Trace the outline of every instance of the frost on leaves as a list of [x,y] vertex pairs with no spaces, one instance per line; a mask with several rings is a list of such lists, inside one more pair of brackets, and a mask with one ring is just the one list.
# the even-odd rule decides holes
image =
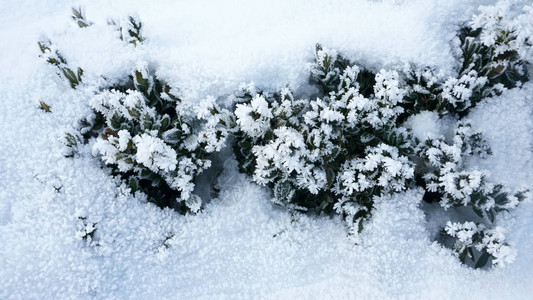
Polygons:
[[88,137],[94,136],[93,153],[101,157],[105,164],[111,168],[115,174],[127,181],[133,191],[140,190],[148,195],[149,200],[163,206],[177,206],[171,202],[175,199],[181,204],[181,210],[198,211],[202,205],[199,197],[193,194],[195,177],[210,166],[210,162],[207,158],[209,153],[220,150],[224,145],[233,120],[228,111],[219,107],[213,97],[203,101],[196,107],[189,107],[181,102],[178,98],[170,93],[169,87],[152,76],[145,62],[137,64],[132,74],[132,83],[125,86],[133,86],[135,90],[124,88],[99,91],[90,102],[96,116],[87,119],[101,121],[84,121],[90,126],[81,130]]
[[[511,209],[530,196],[527,190],[512,191],[503,185],[491,183],[489,172],[470,167],[469,163],[474,155],[482,158],[492,153],[481,132],[473,130],[466,118],[470,110],[484,99],[499,94],[507,88],[519,87],[527,78],[524,58],[530,46],[516,22],[504,19],[507,15],[499,16],[501,9],[486,8],[474,20],[471,27],[464,27],[459,35],[461,56],[457,76],[445,77],[434,68],[410,66],[401,72],[394,70],[381,70],[375,73],[351,63],[337,52],[320,46],[316,47],[315,62],[309,66],[311,81],[318,91],[311,99],[297,99],[287,87],[278,93],[258,92],[251,84],[238,96],[243,101],[236,105],[235,115],[238,126],[236,152],[241,170],[250,174],[255,182],[273,188],[274,202],[293,209],[323,213],[336,212],[344,216],[354,231],[361,231],[365,220],[371,217],[374,199],[387,193],[396,193],[419,186],[425,189],[424,201],[436,203],[444,209],[462,207],[471,209],[477,223],[449,224],[443,232],[456,241],[454,248],[464,263],[467,253],[479,268],[491,258],[494,264],[501,265],[512,260],[512,249],[504,242],[500,227],[495,226],[497,214]],[[454,133],[437,128],[445,123],[455,123]],[[432,128],[417,128],[430,121]],[[525,16],[533,10],[525,9]]]

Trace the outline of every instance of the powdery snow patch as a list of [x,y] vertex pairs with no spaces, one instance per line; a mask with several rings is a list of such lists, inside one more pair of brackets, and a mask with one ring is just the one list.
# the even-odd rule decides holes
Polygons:
[[453,136],[454,124],[454,120],[450,118],[444,117],[440,118],[437,112],[431,111],[423,111],[418,114],[411,116],[403,125],[407,128],[411,129],[413,136],[423,141],[429,138],[437,138],[443,136],[449,139]]
[[469,118],[474,126],[481,129],[492,150],[493,154],[478,162],[480,167],[491,171],[491,181],[507,184],[511,187],[517,188],[521,186],[531,187],[533,180],[533,95],[533,84],[527,82],[523,88],[505,91],[501,96],[487,99],[481,103],[477,109],[470,114]]

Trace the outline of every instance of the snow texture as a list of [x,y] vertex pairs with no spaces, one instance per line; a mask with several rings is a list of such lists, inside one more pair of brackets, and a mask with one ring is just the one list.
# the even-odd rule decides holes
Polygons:
[[[381,1],[231,1],[88,1],[82,2],[93,25],[79,30],[69,17],[72,1],[22,1],[4,1],[0,16],[0,110],[0,299],[90,299],[291,298],[316,299],[333,298],[528,299],[533,293],[533,203],[524,203],[498,221],[507,228],[506,239],[517,251],[515,262],[493,270],[474,270],[460,264],[451,250],[431,242],[428,222],[420,204],[422,192],[413,190],[377,201],[373,216],[357,241],[349,236],[342,220],[292,214],[271,205],[269,192],[237,172],[236,162],[225,154],[226,166],[219,183],[223,190],[200,214],[183,216],[147,203],[141,195],[133,196],[114,182],[91,155],[89,147],[81,149],[81,155],[71,159],[63,158],[59,137],[89,111],[90,91],[73,90],[38,57],[37,41],[43,33],[50,37],[72,65],[84,68],[85,82],[98,84],[101,74],[113,81],[128,75],[133,64],[143,54],[162,78],[179,89],[185,101],[199,101],[210,95],[222,95],[235,91],[242,82],[254,81],[263,88],[298,87],[307,82],[306,64],[312,60],[314,43],[319,42],[375,70],[412,63],[437,66],[446,72],[453,72],[454,60],[450,45],[460,22],[469,20],[478,6],[492,1],[385,0]],[[492,181],[517,186],[533,183],[533,98],[533,84],[526,84],[522,90],[505,91],[501,96],[481,102],[470,117],[474,128],[483,130],[494,154],[476,164],[490,171]],[[146,46],[137,50],[122,43],[104,22],[109,17],[121,18],[136,12],[145,24]],[[51,114],[38,109],[39,100],[50,105]],[[413,122],[413,126],[433,122],[431,116]],[[439,129],[435,124],[430,131],[417,130],[421,136]]]

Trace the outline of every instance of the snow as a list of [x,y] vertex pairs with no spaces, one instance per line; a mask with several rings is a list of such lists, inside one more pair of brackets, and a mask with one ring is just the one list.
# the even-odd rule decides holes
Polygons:
[[[317,41],[375,70],[412,63],[435,66],[450,74],[456,64],[449,45],[460,22],[468,20],[479,5],[493,1],[356,0],[308,1],[163,1],[81,1],[94,25],[80,30],[69,18],[71,6],[79,4],[69,1],[21,1],[5,2],[0,13],[0,34],[5,42],[0,44],[0,241],[0,299],[32,299],[273,298],[336,298],[527,299],[533,292],[533,203],[523,203],[498,221],[507,229],[506,238],[517,252],[515,262],[494,270],[474,270],[460,264],[451,250],[431,241],[433,221],[420,206],[422,192],[414,190],[378,200],[372,217],[359,238],[351,237],[340,218],[314,217],[290,213],[271,204],[269,192],[236,171],[236,164],[227,151],[220,155],[226,166],[219,183],[223,191],[198,215],[181,216],[168,209],[163,210],[119,187],[92,157],[90,147],[83,148],[81,155],[70,159],[63,157],[59,137],[89,111],[90,90],[73,91],[38,56],[37,42],[43,34],[51,38],[72,65],[84,68],[87,82],[101,84],[100,73],[113,81],[128,75],[137,59],[144,56],[160,77],[179,89],[184,100],[191,102],[236,91],[241,83],[254,81],[259,88],[300,87],[307,82],[306,64],[312,59],[314,46]],[[483,130],[494,155],[471,163],[491,172],[491,180],[518,187],[533,182],[533,84],[527,83],[522,90],[504,91],[503,95],[480,103],[469,118],[474,128]],[[136,12],[145,25],[146,46],[135,49],[119,41],[104,21],[110,17],[121,18]],[[432,125],[427,131],[417,130],[419,136],[442,131],[429,115],[412,122],[414,127]],[[50,105],[51,114],[38,109],[40,100]]]
[[490,171],[492,180],[516,187],[530,184],[533,180],[533,141],[532,136],[533,120],[531,116],[533,109],[531,104],[533,99],[533,87],[532,83],[526,83],[522,90],[511,90],[506,92],[501,96],[480,103],[480,107],[469,116],[474,126],[483,130],[485,138],[489,140],[493,155],[488,159],[477,162],[481,167]]
[[405,122],[404,126],[412,130],[413,136],[417,138],[422,141],[424,141],[429,138],[437,138],[444,135],[443,131],[446,131],[444,123],[446,119],[440,119],[437,112],[429,111],[423,111],[418,114],[412,116]]

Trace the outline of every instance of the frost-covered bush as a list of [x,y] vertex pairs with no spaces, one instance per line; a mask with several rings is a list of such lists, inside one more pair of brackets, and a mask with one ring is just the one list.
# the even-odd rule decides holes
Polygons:
[[457,76],[445,78],[433,68],[429,67],[419,68],[411,66],[406,72],[407,94],[402,105],[410,114],[425,110],[435,110],[442,114],[452,114],[464,117],[468,111],[484,98],[501,94],[502,90],[520,86],[528,80],[527,69],[527,59],[531,52],[531,44],[533,37],[532,21],[533,19],[532,6],[523,1],[501,1],[493,6],[480,7],[481,13],[473,17],[472,21],[461,29],[458,35],[456,52],[460,63]]
[[472,222],[458,223],[447,222],[446,226],[444,230],[448,235],[457,239],[453,247],[455,251],[459,254],[459,258],[464,262],[467,255],[473,260],[475,256],[474,249],[481,253],[475,264],[476,268],[484,266],[491,256],[493,259],[493,264],[502,266],[513,261],[516,256],[516,251],[505,242],[504,228],[498,227],[487,230],[483,224],[476,224]]
[[[100,158],[112,174],[125,181],[133,193],[139,191],[145,194],[149,201],[161,206],[171,206],[183,212],[197,212],[201,206],[201,199],[193,193],[195,177],[210,166],[211,162],[208,158],[211,153],[218,151],[224,146],[231,126],[234,122],[229,111],[220,107],[212,97],[205,99],[198,106],[185,103],[172,93],[169,86],[155,77],[146,62],[140,61],[133,67],[129,77],[121,80],[119,85],[106,86],[95,93],[88,103],[92,109],[92,114],[81,120],[77,131],[66,133],[65,144],[71,148],[67,156],[73,156],[79,144],[91,144],[93,155]],[[115,22],[108,23],[120,31],[120,39],[135,46],[144,41],[141,30],[143,24],[131,16],[121,27]],[[40,44],[43,54],[49,63],[58,67],[71,83],[71,87],[76,88],[82,83],[81,70],[74,85],[70,77],[70,69],[60,54],[49,46],[44,47]],[[75,20],[82,28],[93,23],[86,21],[80,10],[73,10]]]
[[440,205],[445,208],[456,206],[471,206],[476,214],[481,218],[485,218],[494,222],[496,212],[510,209],[516,207],[525,196],[526,191],[518,191],[514,196],[501,185],[496,185],[486,182],[487,171],[481,170],[467,170],[466,161],[471,156],[478,155],[482,157],[490,153],[490,149],[482,137],[480,132],[474,132],[469,124],[459,122],[456,127],[452,143],[445,142],[443,137],[429,138],[417,147],[417,155],[426,161],[423,178],[428,192],[440,194]]
[[95,114],[83,121],[80,133],[87,141],[94,137],[93,154],[101,158],[114,174],[119,176],[128,182],[132,192],[139,190],[147,194],[150,201],[162,206],[172,205],[172,201],[177,200],[194,213],[200,209],[201,199],[194,192],[194,178],[211,165],[208,155],[213,152],[218,151],[224,146],[228,134],[229,126],[232,122],[230,112],[217,106],[214,98],[205,99],[199,106],[192,106],[185,103],[171,93],[169,87],[152,76],[145,64],[138,64],[132,73],[130,82],[123,86],[106,89],[96,94],[89,102]]
[[[470,220],[463,223],[447,223],[442,233],[446,237],[454,239],[453,248],[457,253],[461,261],[465,262],[467,257],[471,259],[475,267],[481,267],[485,265],[489,257],[493,257],[493,264],[502,264],[514,260],[514,251],[508,250],[503,251],[495,250],[496,246],[503,249],[510,249],[508,244],[504,242],[504,229],[497,226],[491,229],[491,224],[495,224],[497,213],[515,208],[519,203],[527,198],[532,198],[527,189],[513,191],[500,184],[494,184],[487,181],[488,174],[487,170],[469,169],[467,162],[473,156],[483,156],[490,154],[490,149],[479,131],[473,131],[469,123],[457,122],[452,141],[448,141],[442,136],[428,138],[417,146],[417,159],[424,161],[417,173],[418,183],[425,187],[426,191],[424,199],[428,202],[438,202],[441,208],[460,207],[470,208],[477,217],[467,216]],[[468,239],[463,238],[465,233],[471,233]],[[488,242],[486,241],[494,236],[494,241]]]
[[[344,216],[353,230],[359,232],[363,229],[364,221],[371,216],[374,198],[386,194],[401,192],[419,186],[426,190],[424,201],[437,203],[443,208],[464,207],[473,211],[470,221],[463,224],[449,222],[442,232],[455,242],[453,247],[463,262],[470,256],[475,267],[482,267],[491,256],[493,264],[502,264],[511,260],[514,254],[504,240],[503,229],[494,226],[497,214],[515,207],[530,194],[526,190],[512,191],[501,185],[488,182],[488,171],[471,168],[468,163],[470,157],[490,155],[490,148],[479,131],[475,131],[465,119],[470,109],[485,98],[502,93],[507,88],[520,87],[527,79],[526,56],[529,40],[514,23],[499,15],[500,10],[484,9],[469,26],[463,28],[458,35],[460,56],[456,76],[445,78],[434,69],[411,66],[404,70],[381,70],[376,73],[352,64],[334,51],[317,46],[314,63],[310,66],[311,81],[319,91],[312,99],[298,99],[287,87],[276,93],[257,91],[253,85],[244,86],[234,111],[238,128],[236,150],[241,170],[250,174],[255,182],[273,188],[274,202],[296,210],[323,213],[335,212]],[[427,114],[444,117],[451,123],[453,133],[435,132],[425,135],[413,134],[425,128],[413,128],[412,123]]]
[[[317,62],[312,67],[313,78],[324,90],[324,95],[314,100],[295,100],[289,89],[283,89],[279,94],[269,95],[263,93],[255,94],[250,87],[245,93],[250,98],[248,102],[236,105],[235,114],[240,130],[238,145],[242,169],[252,173],[256,182],[273,187],[277,202],[299,209],[329,212],[335,210],[358,222],[369,214],[372,204],[372,196],[382,192],[404,191],[413,175],[413,164],[406,158],[414,151],[412,138],[407,130],[396,126],[396,119],[404,110],[397,104],[403,98],[403,90],[398,88],[398,73],[383,71],[375,75],[365,70],[361,71],[357,66],[340,66],[344,60],[337,60],[337,54],[318,47],[316,53]],[[359,92],[364,80],[375,83],[373,96],[367,97]]]
[[[243,86],[233,113],[219,106],[213,98],[207,98],[198,105],[185,104],[168,85],[155,77],[147,62],[140,60],[132,68],[130,75],[114,85],[107,83],[86,90],[97,90],[88,102],[93,112],[81,121],[77,131],[66,134],[65,142],[72,150],[68,155],[73,156],[79,144],[88,144],[111,173],[127,183],[132,192],[141,192],[158,205],[175,207],[183,212],[199,210],[202,202],[194,193],[194,178],[211,166],[209,155],[225,146],[230,133],[236,136],[235,151],[241,170],[251,175],[256,183],[272,187],[275,203],[297,210],[319,213],[338,213],[345,218],[353,233],[361,232],[365,222],[371,215],[376,197],[417,188],[425,190],[424,200],[445,209],[459,208],[473,212],[462,215],[464,220],[451,220],[443,227],[441,241],[452,246],[463,263],[468,257],[476,268],[483,266],[492,258],[492,264],[503,264],[512,261],[515,252],[504,240],[504,229],[496,226],[498,213],[514,208],[531,194],[526,190],[512,191],[503,185],[490,183],[488,171],[473,168],[469,163],[473,157],[490,155],[490,148],[480,132],[473,129],[467,120],[468,112],[480,102],[511,88],[518,88],[528,79],[527,68],[533,34],[533,7],[518,1],[501,1],[494,6],[483,8],[470,24],[462,28],[452,46],[458,57],[457,74],[446,77],[433,67],[409,66],[401,70],[372,70],[355,65],[332,50],[317,46],[314,63],[310,65],[311,82],[316,92],[311,99],[300,99],[287,87],[276,93],[256,90],[253,84]],[[51,42],[39,42],[43,58],[57,69],[58,75],[67,80],[72,88],[84,88],[82,68],[73,69]],[[122,41],[137,47],[143,43],[142,23],[133,17],[121,22],[109,21],[109,25],[118,32]],[[80,9],[74,9],[72,17],[79,27],[93,26]],[[448,124],[446,128],[438,128],[426,120]],[[522,5],[520,14],[513,14],[516,5]],[[40,103],[43,110],[51,111],[46,104]]]

